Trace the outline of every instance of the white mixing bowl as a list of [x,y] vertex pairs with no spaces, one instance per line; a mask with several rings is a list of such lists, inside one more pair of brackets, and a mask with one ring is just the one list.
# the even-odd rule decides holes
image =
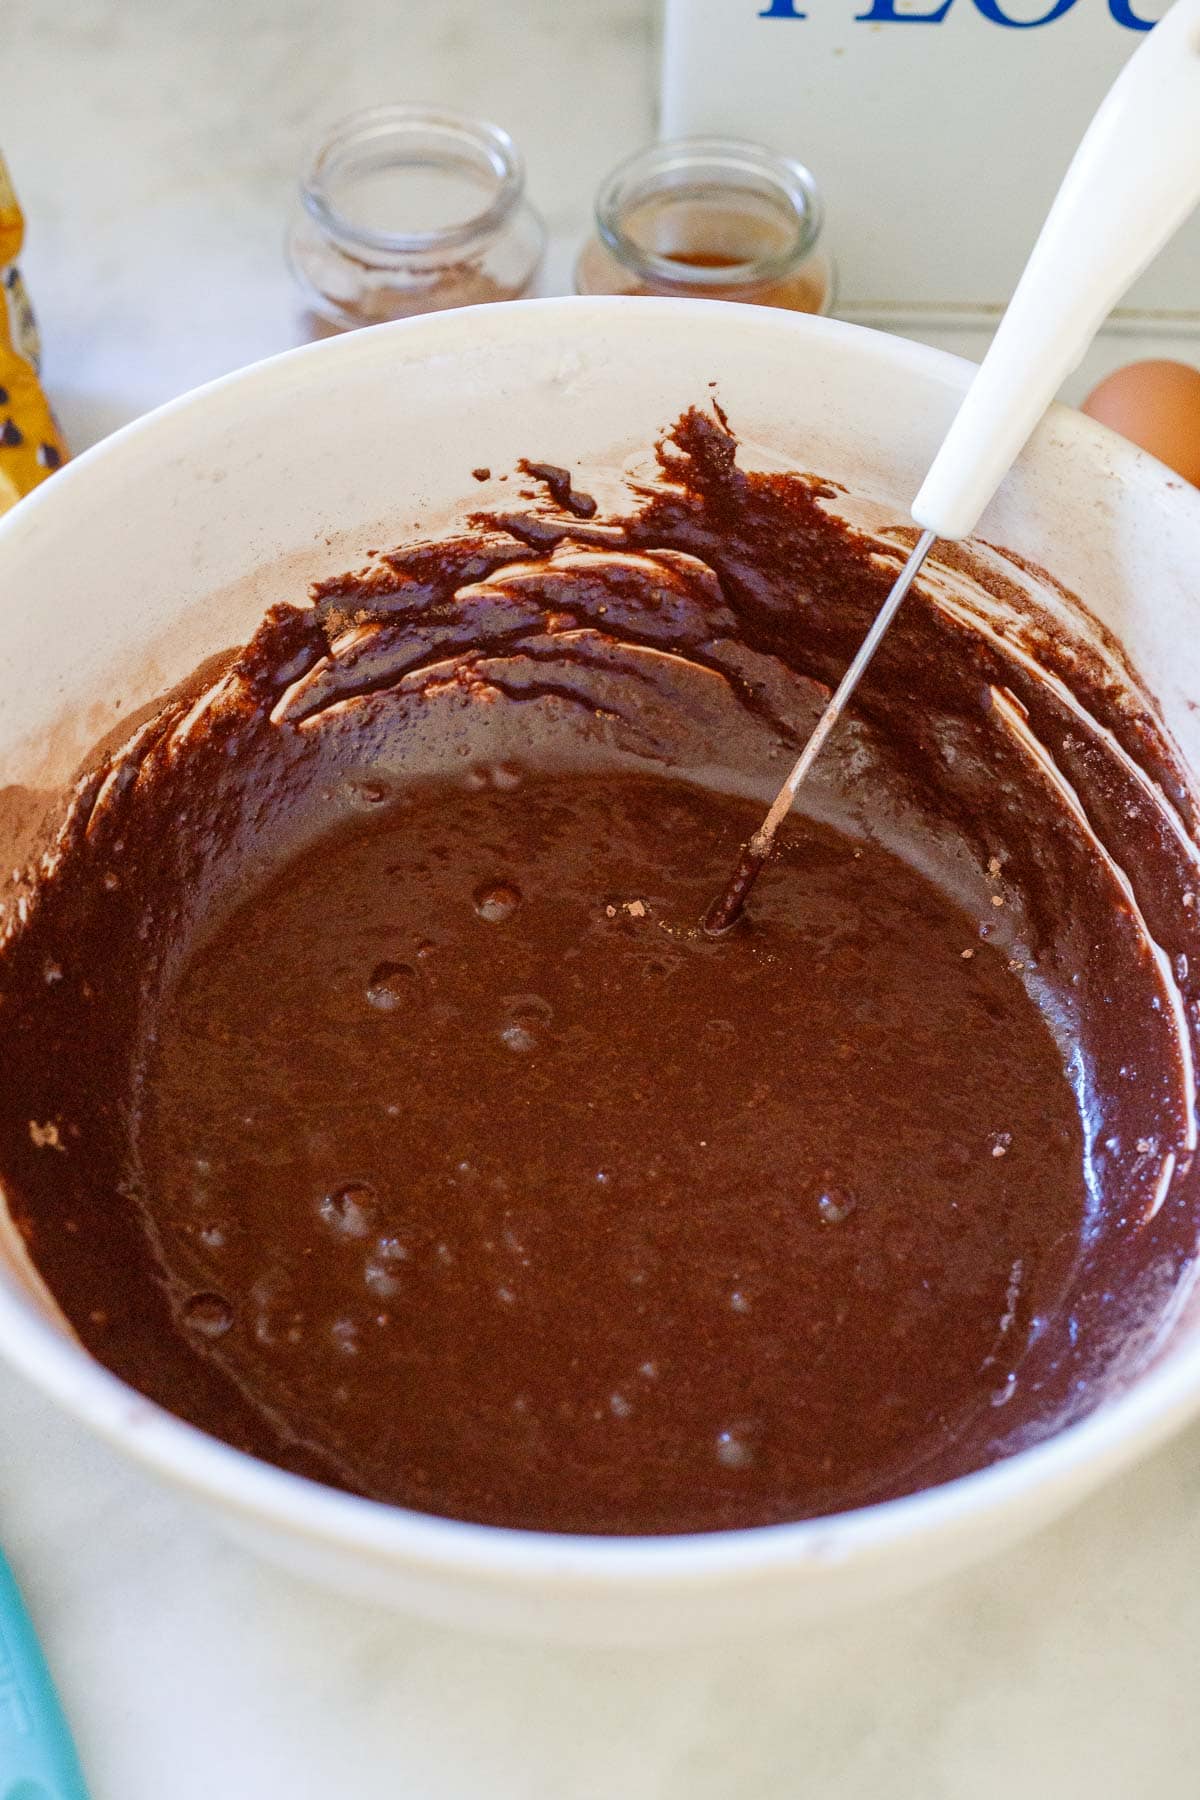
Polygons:
[[[479,499],[471,468],[510,469],[523,454],[580,467],[586,484],[645,448],[683,410],[716,390],[742,436],[882,503],[900,521],[971,374],[970,365],[923,347],[842,324],[763,309],[660,299],[574,299],[521,303],[427,317],[314,345],[234,375],[158,411],[85,454],[0,522],[0,783],[58,791],[93,743],[212,654],[248,637],[268,602],[301,597],[308,581],[360,563],[366,551],[437,527]],[[426,1517],[329,1490],[236,1453],[146,1402],[87,1356],[48,1308],[12,1243],[0,1266],[0,1351],[58,1402],[271,1556],[339,1587],[467,1625],[594,1641],[661,1642],[771,1627],[928,1579],[1031,1530],[1164,1438],[1200,1407],[1200,1324],[1184,1315],[1158,1361],[1120,1398],[1034,1449],[935,1490],[830,1519],[725,1534],[659,1539],[585,1539],[498,1530]],[[1200,767],[1200,635],[1192,615],[1200,585],[1200,496],[1154,462],[1078,414],[1054,411],[988,514],[981,534],[1048,568],[1119,636],[1159,702],[1191,768]]]

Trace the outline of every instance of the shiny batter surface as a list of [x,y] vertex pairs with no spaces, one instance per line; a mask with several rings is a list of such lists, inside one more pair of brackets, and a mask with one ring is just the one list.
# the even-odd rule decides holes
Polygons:
[[175,1280],[211,1298],[183,1302],[184,1323],[287,1430],[320,1441],[349,1485],[415,1506],[490,1522],[565,1530],[680,1531],[773,1521],[869,1500],[903,1489],[957,1438],[987,1429],[1004,1394],[1010,1343],[1059,1302],[1084,1206],[1078,1115],[1051,1036],[1000,953],[979,942],[974,922],[893,857],[818,828],[794,833],[746,929],[715,945],[694,929],[708,893],[754,819],[754,807],[659,779],[525,778],[513,786],[425,791],[306,852],[236,912],[187,966],[159,1021],[140,1087],[137,1153]]

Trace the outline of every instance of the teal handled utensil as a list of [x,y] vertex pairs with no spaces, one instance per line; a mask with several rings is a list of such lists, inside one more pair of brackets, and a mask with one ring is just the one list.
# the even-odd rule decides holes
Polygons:
[[88,1800],[76,1752],[49,1672],[17,1585],[4,1559],[0,1555],[0,1800]]

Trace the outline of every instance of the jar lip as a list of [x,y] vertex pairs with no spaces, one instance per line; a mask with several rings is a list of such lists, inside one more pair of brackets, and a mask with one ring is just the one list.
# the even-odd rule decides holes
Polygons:
[[[460,249],[498,230],[523,198],[525,180],[524,159],[509,133],[494,123],[452,110],[390,103],[359,111],[343,118],[328,131],[311,156],[299,188],[304,207],[323,232],[350,248],[394,254]],[[327,187],[331,176],[374,154],[377,161],[390,144],[396,149],[396,161],[417,160],[403,153],[422,145],[424,162],[438,161],[438,147],[445,161],[488,166],[495,178],[495,192],[483,209],[449,224],[408,232],[384,232],[354,223],[331,200]]]
[[[823,225],[823,208],[815,178],[805,164],[751,141],[717,136],[694,136],[661,141],[633,153],[616,166],[604,180],[595,199],[595,220],[600,238],[618,259],[645,279],[695,292],[698,288],[734,289],[784,276],[815,246]],[[686,195],[688,176],[697,182],[755,185],[771,194],[792,216],[795,236],[780,250],[724,266],[685,265],[675,258],[645,249],[625,229],[621,219],[630,206],[657,195]]]

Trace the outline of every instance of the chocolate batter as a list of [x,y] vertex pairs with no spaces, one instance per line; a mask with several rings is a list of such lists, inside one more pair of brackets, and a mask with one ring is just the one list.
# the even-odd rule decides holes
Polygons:
[[764,1524],[878,1501],[978,1467],[1089,1410],[1156,1351],[1164,1309],[1186,1290],[1196,1240],[1192,1059],[1196,857],[1188,792],[1152,710],[1097,629],[1066,645],[1011,586],[1008,636],[917,590],[755,892],[750,919],[717,942],[698,923],[904,554],[838,523],[820,482],[739,472],[724,421],[690,414],[661,451],[662,478],[630,518],[605,519],[558,465],[526,463],[548,502],[322,586],[311,609],[279,607],[206,694],[173,702],[82,782],[49,870],[37,874],[0,957],[0,1165],[18,1224],[49,1288],[88,1348],[145,1393],[244,1449],[372,1497],[489,1523],[583,1532],[673,1532]]

